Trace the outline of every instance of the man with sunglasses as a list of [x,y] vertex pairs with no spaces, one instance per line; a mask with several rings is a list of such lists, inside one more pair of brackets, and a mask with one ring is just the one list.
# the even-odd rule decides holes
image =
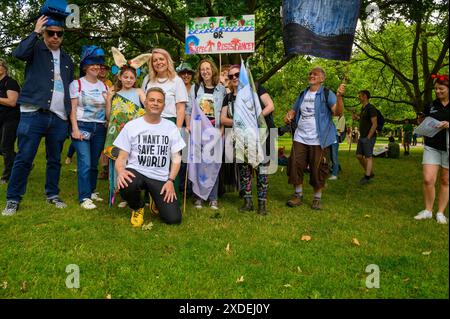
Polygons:
[[21,104],[21,116],[17,132],[19,152],[16,156],[7,190],[7,204],[2,214],[6,216],[15,215],[26,189],[27,180],[42,137],[45,137],[46,153],[47,160],[45,190],[47,202],[61,209],[67,206],[59,197],[59,182],[61,166],[61,153],[64,141],[68,135],[68,120],[71,110],[69,86],[73,79],[73,63],[69,55],[60,49],[63,39],[65,18],[56,16],[47,17],[43,15],[36,22],[34,32],[24,39],[20,43],[14,51],[13,56],[26,62],[25,81],[17,103]]

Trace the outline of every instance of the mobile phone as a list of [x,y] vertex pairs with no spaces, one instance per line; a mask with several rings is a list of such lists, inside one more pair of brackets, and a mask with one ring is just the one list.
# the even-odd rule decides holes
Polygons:
[[83,138],[83,140],[89,140],[91,136],[91,133],[86,131],[80,130],[80,132]]

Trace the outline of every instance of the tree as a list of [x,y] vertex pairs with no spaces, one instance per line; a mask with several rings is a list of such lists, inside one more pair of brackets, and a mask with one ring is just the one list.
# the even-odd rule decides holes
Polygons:
[[[424,106],[432,101],[432,94],[433,84],[431,75],[448,69],[448,52],[449,48],[448,27],[448,1],[415,0],[411,1],[390,0],[386,1],[374,1],[378,4],[380,11],[380,25],[378,30],[368,29],[365,12],[362,12],[361,27],[355,38],[356,56],[360,53],[380,68],[378,74],[383,77],[387,89],[384,96],[375,97],[396,104],[404,104],[412,106],[416,112],[422,111]],[[397,89],[397,94],[392,90]],[[363,4],[368,2],[363,0]]]

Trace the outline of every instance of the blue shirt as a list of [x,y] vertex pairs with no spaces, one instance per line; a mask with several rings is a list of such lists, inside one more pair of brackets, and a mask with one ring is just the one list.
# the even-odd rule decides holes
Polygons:
[[[18,104],[24,104],[36,106],[40,108],[48,110],[50,108],[54,85],[54,69],[53,56],[51,52],[47,47],[43,41],[38,39],[38,34],[34,32],[21,41],[17,47],[13,52],[13,56],[21,60],[26,61],[25,76],[25,80],[18,99]],[[64,88],[64,106],[68,117],[71,111],[71,103],[70,99],[69,86],[73,79],[74,68],[72,60],[68,54],[61,50],[60,63],[60,73]]]
[[[314,106],[315,108],[315,117],[316,127],[320,143],[321,148],[324,149],[329,146],[335,143],[336,141],[337,130],[332,120],[333,114],[332,109],[331,111],[332,106],[336,104],[337,99],[335,94],[330,90],[328,97],[328,101],[325,101],[324,90],[322,85],[316,93]],[[293,108],[296,112],[295,121],[294,123],[298,123],[301,113],[301,105],[305,96],[306,92],[310,89],[308,88],[301,93],[294,104]]]

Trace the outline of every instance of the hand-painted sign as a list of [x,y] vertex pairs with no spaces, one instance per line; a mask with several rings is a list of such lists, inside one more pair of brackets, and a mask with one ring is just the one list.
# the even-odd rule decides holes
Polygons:
[[208,54],[231,53],[246,53],[255,51],[255,42],[254,38],[255,28],[255,15],[244,15],[236,18],[216,17],[205,17],[189,19],[186,26],[185,54]]

